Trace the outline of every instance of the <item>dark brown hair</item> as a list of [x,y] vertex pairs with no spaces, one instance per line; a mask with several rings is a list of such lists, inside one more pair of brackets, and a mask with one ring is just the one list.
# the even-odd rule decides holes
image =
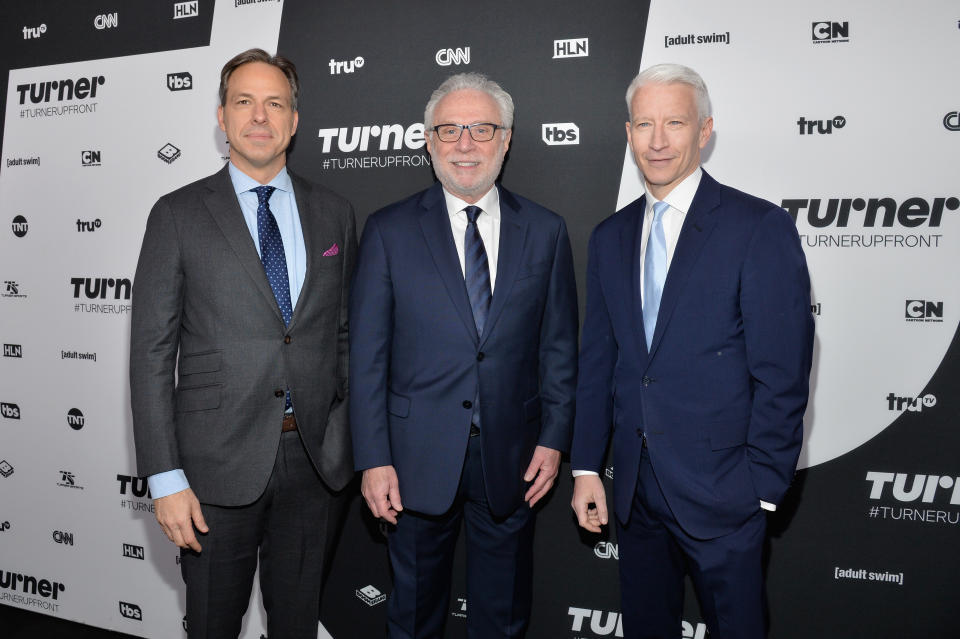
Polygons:
[[254,62],[260,62],[268,64],[277,68],[282,72],[289,82],[291,91],[291,106],[293,111],[298,111],[299,80],[295,66],[291,60],[279,55],[273,56],[259,48],[252,48],[236,55],[225,64],[221,71],[220,78],[219,95],[221,107],[226,105],[227,83],[234,70],[243,65]]

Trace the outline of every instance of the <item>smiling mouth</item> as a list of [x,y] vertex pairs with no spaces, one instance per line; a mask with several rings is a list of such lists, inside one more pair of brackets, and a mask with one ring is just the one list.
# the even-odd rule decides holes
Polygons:
[[452,164],[458,167],[469,167],[467,168],[478,166],[480,162],[472,161],[453,161]]

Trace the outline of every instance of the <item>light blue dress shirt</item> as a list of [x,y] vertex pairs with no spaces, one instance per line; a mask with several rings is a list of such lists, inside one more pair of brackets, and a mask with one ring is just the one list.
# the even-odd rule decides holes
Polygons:
[[[276,188],[269,201],[269,206],[276,220],[283,242],[286,259],[292,306],[295,310],[306,274],[306,252],[301,223],[290,176],[285,167],[266,185]],[[258,196],[250,190],[262,185],[230,163],[229,172],[245,222],[252,237],[259,256],[260,252],[258,236],[257,219]],[[151,496],[155,499],[169,495],[189,488],[189,484],[182,469],[176,469],[149,476],[148,481]]]

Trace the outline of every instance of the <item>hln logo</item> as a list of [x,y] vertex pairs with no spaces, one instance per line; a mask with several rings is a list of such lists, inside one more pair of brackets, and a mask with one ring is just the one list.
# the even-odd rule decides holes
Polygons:
[[138,559],[141,560],[145,560],[145,549],[141,546],[131,544],[123,543],[122,557]]
[[174,3],[174,12],[173,19],[195,17],[199,15],[198,0],[193,0],[191,1]]
[[3,344],[3,357],[22,358],[22,345],[16,344]]
[[81,152],[81,162],[82,166],[101,166],[101,152],[99,151],[86,150]]
[[918,321],[943,322],[943,301],[913,300],[906,300],[905,305],[905,319],[909,321]]
[[849,42],[849,22],[818,21],[812,23],[812,39],[814,43],[836,43]]
[[589,38],[572,38],[566,39],[554,40],[553,51],[553,59],[576,57],[587,57],[589,54]]

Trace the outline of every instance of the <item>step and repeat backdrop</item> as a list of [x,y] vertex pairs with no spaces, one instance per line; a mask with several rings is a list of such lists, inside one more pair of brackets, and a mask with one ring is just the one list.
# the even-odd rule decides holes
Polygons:
[[[434,178],[423,142],[422,110],[431,91],[450,73],[481,70],[500,82],[517,101],[515,132],[502,177],[504,185],[564,215],[573,243],[582,306],[588,234],[598,222],[643,193],[643,183],[624,140],[625,88],[640,67],[674,61],[697,68],[711,89],[716,130],[703,164],[717,180],[781,204],[794,218],[811,271],[817,338],[800,471],[785,503],[771,517],[767,573],[771,636],[780,639],[819,637],[957,637],[956,575],[960,573],[960,400],[960,286],[960,186],[956,171],[960,134],[960,85],[952,68],[960,53],[960,7],[948,0],[908,6],[891,0],[778,3],[649,0],[444,2],[220,0],[79,0],[5,3],[0,12],[4,112],[0,197],[0,603],[144,637],[184,637],[187,625],[177,551],[156,526],[146,480],[136,476],[127,381],[130,291],[147,213],[158,196],[221,168],[229,152],[215,118],[219,69],[233,54],[255,45],[293,58],[302,79],[299,130],[288,158],[292,169],[345,195],[354,203],[360,225],[373,210],[432,184]],[[580,532],[570,510],[571,482],[565,465],[557,488],[539,510],[531,639],[593,639],[622,636],[617,580],[618,540]],[[365,510],[355,484],[348,488],[349,509],[320,614],[319,638],[383,637],[391,584],[383,532]],[[461,566],[454,577],[447,637],[463,637],[468,609]],[[681,637],[701,639],[709,636],[690,588]],[[255,591],[242,637],[262,637],[265,619]]]

